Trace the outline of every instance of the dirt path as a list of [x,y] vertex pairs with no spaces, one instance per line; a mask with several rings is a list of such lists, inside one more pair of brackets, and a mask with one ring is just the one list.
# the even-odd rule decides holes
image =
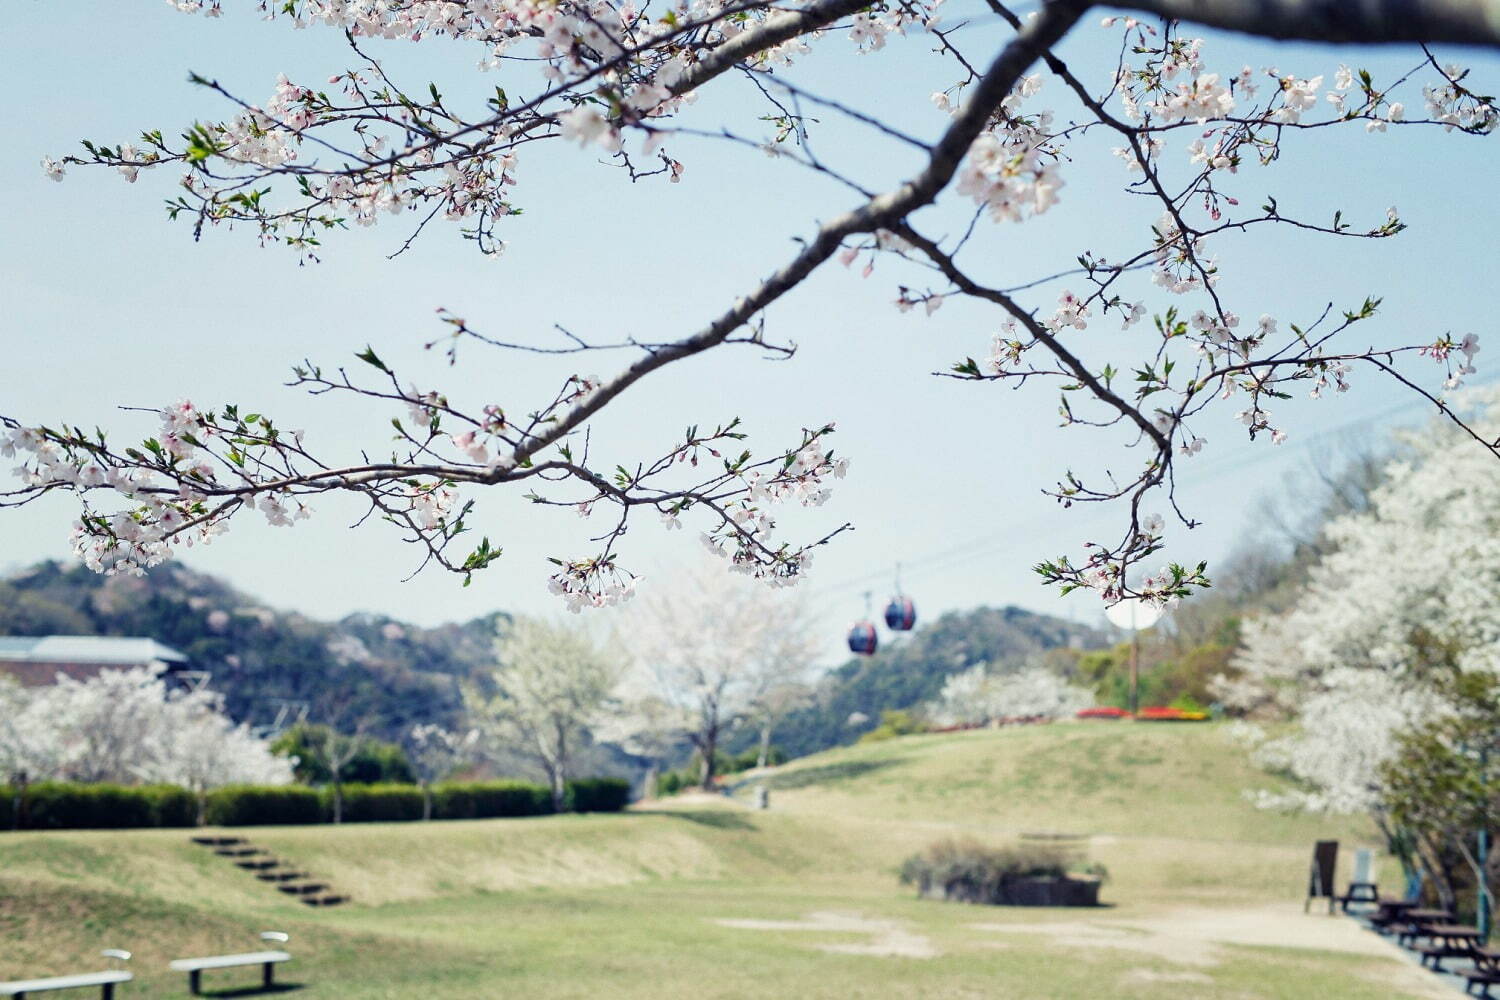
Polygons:
[[[1109,948],[1137,952],[1187,967],[1208,968],[1223,960],[1219,945],[1237,945],[1303,948],[1370,956],[1387,960],[1371,966],[1370,975],[1411,997],[1438,1000],[1452,1000],[1456,992],[1442,980],[1412,963],[1393,942],[1367,930],[1354,920],[1322,914],[1304,914],[1297,904],[1276,904],[1257,907],[1180,907],[1147,916],[1025,923],[975,923],[975,929],[1005,934],[1044,935],[1051,943],[1082,948]],[[1139,978],[1160,978],[1161,974],[1139,969]],[[1176,976],[1203,975],[1186,970]]]
[[[1458,994],[1449,983],[1420,968],[1390,940],[1370,932],[1354,920],[1322,914],[1304,914],[1298,904],[1275,904],[1249,907],[1177,907],[1137,916],[1107,916],[1027,922],[977,922],[966,925],[972,930],[993,934],[997,941],[1014,936],[1017,947],[1027,935],[1044,938],[1048,947],[1090,951],[1112,949],[1158,960],[1155,968],[1143,966],[1125,971],[1127,981],[1164,984],[1212,983],[1211,969],[1229,957],[1223,945],[1257,946],[1314,950],[1370,957],[1371,961],[1362,971],[1367,978],[1390,987],[1393,995],[1416,1000],[1453,1000]],[[910,929],[905,922],[849,913],[818,911],[796,920],[775,920],[720,918],[715,923],[751,931],[793,932],[808,935],[810,946],[823,951],[879,957],[936,958],[942,953],[929,937]],[[833,942],[817,939],[831,935],[859,935],[864,940]],[[1177,968],[1160,969],[1163,962]]]

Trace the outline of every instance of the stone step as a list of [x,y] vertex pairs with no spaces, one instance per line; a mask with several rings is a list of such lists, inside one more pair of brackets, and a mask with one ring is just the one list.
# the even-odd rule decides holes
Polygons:
[[309,873],[301,871],[289,870],[257,872],[256,878],[263,881],[274,882],[286,882],[310,878]]
[[276,886],[278,890],[284,893],[300,895],[310,895],[322,893],[330,887],[326,883],[316,882],[306,882],[304,883],[287,883]]
[[300,901],[307,905],[320,907],[340,905],[350,900],[348,896],[332,894],[301,896]]
[[194,836],[190,838],[193,843],[205,846],[221,847],[247,843],[243,838],[236,837],[214,836]]

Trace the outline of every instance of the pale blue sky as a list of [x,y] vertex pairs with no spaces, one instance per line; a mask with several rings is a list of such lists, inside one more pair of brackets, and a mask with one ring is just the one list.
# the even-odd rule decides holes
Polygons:
[[[146,174],[132,187],[112,172],[73,169],[61,186],[42,177],[39,159],[72,150],[81,136],[116,143],[149,126],[173,133],[192,120],[223,115],[223,104],[184,81],[191,68],[258,102],[270,94],[277,72],[315,83],[348,64],[336,33],[259,22],[248,0],[229,0],[222,21],[179,15],[162,4],[15,4],[0,51],[6,141],[0,151],[0,410],[29,420],[92,422],[135,437],[153,429],[114,406],[237,402],[277,416],[335,455],[383,445],[387,412],[306,399],[279,385],[301,357],[338,364],[368,343],[422,385],[440,385],[457,398],[527,409],[566,367],[470,349],[459,371],[448,371],[420,349],[438,330],[432,310],[443,305],[497,336],[543,338],[554,321],[591,337],[686,335],[794,251],[790,240],[852,203],[850,195],[797,169],[722,143],[679,139],[668,146],[688,167],[681,185],[637,185],[557,142],[523,157],[515,197],[528,213],[507,227],[510,250],[502,261],[483,260],[447,226],[435,226],[412,253],[386,261],[406,233],[396,223],[331,237],[322,264],[303,267],[284,249],[258,249],[250,232],[211,232],[199,245],[161,213],[176,176]],[[761,449],[785,445],[802,426],[837,420],[836,448],[854,460],[828,507],[786,522],[811,534],[850,519],[858,528],[822,552],[808,588],[835,638],[860,609],[866,586],[882,601],[897,560],[924,619],[946,609],[1008,602],[1095,620],[1092,598],[1055,599],[1029,568],[1115,526],[1106,510],[1062,512],[1039,492],[1065,470],[1124,466],[1117,437],[1056,429],[1055,391],[953,383],[929,373],[986,350],[995,316],[956,304],[928,319],[889,307],[900,274],[883,262],[872,279],[831,267],[769,313],[769,332],[802,345],[795,360],[775,363],[728,351],[681,365],[635,388],[596,427],[594,448],[612,458],[650,457],[689,424],[741,416]],[[1342,207],[1358,224],[1379,222],[1393,203],[1412,228],[1395,241],[1357,243],[1266,231],[1222,246],[1230,308],[1295,321],[1373,293],[1386,295],[1385,313],[1359,335],[1378,344],[1431,339],[1445,330],[1490,335],[1497,204],[1495,142],[1408,128],[1371,136],[1359,128],[1289,138],[1280,165],[1245,170],[1236,188],[1248,205],[1270,192],[1286,207]],[[413,555],[380,526],[345,530],[358,508],[325,499],[315,519],[289,531],[247,519],[188,563],[223,576],[268,602],[328,617],[363,608],[429,623],[500,609],[551,611],[545,556],[588,554],[589,523],[494,493],[481,496],[479,525],[508,555],[467,589],[435,572],[402,584]],[[1340,428],[1372,433],[1421,416],[1396,389],[1361,373],[1349,396],[1286,405],[1291,444],[1247,443],[1229,409],[1201,429],[1210,447],[1181,469],[1183,501],[1204,527],[1168,532],[1176,559],[1222,556],[1261,496]],[[1024,228],[984,226],[975,270],[1000,282],[1048,274],[1086,248],[1112,254],[1156,216],[1142,200],[1122,197],[1120,163],[1090,144],[1066,170],[1062,204]],[[916,38],[863,58],[832,37],[793,76],[930,138],[943,126],[926,96],[954,80]],[[1269,45],[1211,35],[1208,62],[1231,73],[1244,63],[1330,77],[1341,60],[1385,74],[1417,63],[1417,53]],[[393,73],[416,85],[436,76],[449,96],[531,88],[529,71],[498,78],[470,72],[476,52],[442,41],[376,47]],[[72,506],[61,499],[0,517],[0,566],[65,555]],[[817,151],[875,187],[912,169],[912,153],[827,117]],[[625,563],[658,580],[699,552],[695,531],[662,534],[645,518],[626,542]],[[729,117],[745,135],[762,135],[745,90],[705,93],[697,120]],[[1091,18],[1063,53],[1077,69],[1097,65],[1111,38]],[[1092,357],[1124,356],[1117,322],[1097,319],[1079,338]],[[1452,51],[1489,87],[1500,83],[1500,58]],[[959,34],[980,54],[997,31],[989,19]],[[940,208],[922,217],[932,233],[959,226],[962,213]],[[610,374],[623,355],[584,359],[582,373]],[[1037,104],[1065,106],[1059,85],[1050,80]],[[1440,383],[1436,367],[1414,369],[1430,388]],[[1487,338],[1480,377],[1500,350]],[[1134,293],[1164,308],[1143,280]],[[1056,287],[1028,300],[1050,307]]]

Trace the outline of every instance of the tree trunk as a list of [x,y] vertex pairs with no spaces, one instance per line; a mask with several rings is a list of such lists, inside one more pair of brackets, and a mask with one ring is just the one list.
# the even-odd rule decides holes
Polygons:
[[657,798],[659,787],[659,763],[653,759],[649,766],[643,784],[642,797],[649,800]]
[[429,821],[432,817],[432,794],[429,782],[424,779],[421,783],[421,789],[423,797],[423,813],[422,820]]
[[1426,836],[1418,835],[1416,839],[1417,855],[1428,876],[1428,882],[1435,893],[1440,907],[1451,911],[1454,907],[1455,895],[1448,867],[1443,858],[1441,850],[1434,847]]
[[762,769],[767,766],[772,730],[772,721],[768,719],[763,722],[761,729],[758,759],[757,767]]
[[567,734],[564,722],[558,719],[554,725],[554,734],[556,738],[556,751],[554,759],[548,767],[554,812],[559,814],[565,811],[566,777],[568,761]]
[[341,783],[335,770],[333,785],[333,824],[341,824],[342,820],[342,808],[343,804]]
[[25,797],[29,776],[24,771],[17,774],[14,781],[12,821],[14,830],[20,830],[23,825],[23,811],[25,807]]
[[700,765],[700,786],[705,791],[711,791],[716,775],[716,762],[717,734],[716,729],[710,729],[705,733],[700,745],[701,760]]

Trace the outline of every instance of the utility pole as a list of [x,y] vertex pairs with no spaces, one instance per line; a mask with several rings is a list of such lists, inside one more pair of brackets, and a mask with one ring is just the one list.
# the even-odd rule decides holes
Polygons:
[[1131,637],[1129,702],[1129,709],[1132,716],[1138,715],[1139,709],[1139,630],[1133,630]]
[[1138,674],[1139,670],[1139,631],[1152,627],[1162,616],[1161,608],[1144,602],[1138,598],[1127,597],[1106,608],[1106,618],[1117,627],[1131,631],[1131,643],[1129,689],[1129,709],[1133,717],[1139,712]]

